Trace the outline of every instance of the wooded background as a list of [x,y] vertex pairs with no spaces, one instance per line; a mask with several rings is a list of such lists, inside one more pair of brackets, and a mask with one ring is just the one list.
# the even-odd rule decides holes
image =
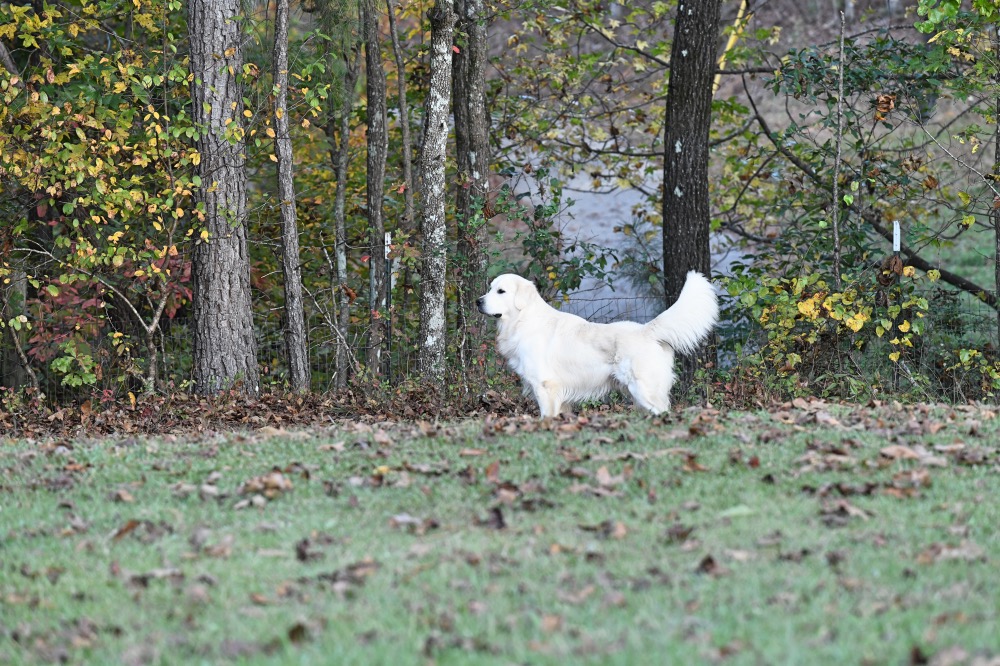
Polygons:
[[[889,396],[963,400],[989,398],[1000,385],[997,353],[1000,217],[1000,50],[995,3],[924,0],[920,2],[706,2],[310,0],[294,4],[151,0],[0,4],[0,384],[4,403],[43,393],[52,400],[132,401],[140,392],[322,391],[416,380],[439,386],[447,397],[473,397],[504,377],[492,349],[489,326],[473,307],[492,275],[513,270],[533,279],[547,298],[586,313],[587,285],[610,283],[625,305],[637,299],[670,305],[690,268],[713,273],[727,299],[717,346],[687,366],[713,392],[741,404],[804,393],[860,399]],[[605,248],[566,231],[581,178],[593,192],[625,190],[638,194],[632,209],[616,210],[618,242]]]

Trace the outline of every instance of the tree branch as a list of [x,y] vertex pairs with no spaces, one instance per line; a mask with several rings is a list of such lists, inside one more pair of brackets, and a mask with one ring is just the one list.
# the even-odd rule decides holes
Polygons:
[[[946,269],[936,267],[924,259],[913,249],[905,245],[901,245],[901,254],[906,257],[907,263],[922,271],[938,270],[942,281],[972,295],[996,310],[1000,311],[1000,302],[996,294],[981,286]],[[811,167],[778,141],[766,121],[758,110],[752,97],[747,90],[748,99],[758,124],[775,149],[785,157],[819,187],[832,192],[832,186],[821,178]],[[891,242],[893,238],[892,231],[882,224],[877,212],[860,210],[854,203],[848,208],[870,224],[876,233]]]
[[[13,76],[18,76],[19,73],[11,55],[9,51],[2,41],[0,41],[0,62],[9,73]],[[19,81],[18,83],[19,87],[23,87],[23,82]]]

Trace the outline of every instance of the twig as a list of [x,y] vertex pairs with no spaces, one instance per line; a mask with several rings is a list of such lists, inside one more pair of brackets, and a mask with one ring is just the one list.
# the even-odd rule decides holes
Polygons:
[[[25,353],[19,339],[16,331],[9,325],[5,326],[8,332],[17,356],[25,372],[28,376],[31,385],[37,392],[40,388],[39,381],[35,372],[31,367],[30,362]],[[3,305],[6,307],[6,298]]]
[[[304,285],[303,288],[313,302],[317,309],[321,314],[328,328],[334,333],[353,366],[356,373],[360,373],[361,365],[353,353],[352,353],[347,341],[340,330],[336,323],[332,321],[326,309],[319,302],[315,295],[309,288]],[[345,370],[338,367],[338,372]]]
[[840,216],[840,203],[839,182],[842,157],[843,133],[843,118],[844,74],[845,62],[844,57],[845,35],[845,13],[840,11],[840,31],[838,77],[838,92],[836,112],[837,120],[836,154],[834,166],[833,189],[833,202],[832,225],[834,245],[834,280],[837,291],[841,291],[841,250],[839,220]]
[[[906,257],[909,264],[922,271],[938,270],[942,281],[976,297],[994,309],[1000,311],[1000,301],[996,294],[971,281],[942,268],[936,267],[921,257],[914,250],[902,244],[900,253]],[[778,141],[766,121],[760,113],[748,90],[748,99],[757,121],[765,135],[777,151],[785,157],[819,187],[830,190],[830,185],[826,182],[806,163]],[[877,213],[870,211],[863,211],[852,203],[849,208],[872,226],[879,235],[891,242],[893,236],[892,232],[881,224]]]

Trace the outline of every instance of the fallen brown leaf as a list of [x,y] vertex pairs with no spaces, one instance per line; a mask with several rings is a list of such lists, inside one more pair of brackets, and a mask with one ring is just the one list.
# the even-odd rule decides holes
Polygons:
[[113,533],[112,540],[114,541],[118,541],[128,534],[133,531],[141,524],[139,520],[131,519],[126,522],[126,523]]
[[916,557],[919,564],[929,564],[940,561],[959,560],[969,562],[986,561],[986,554],[984,549],[973,542],[968,540],[963,540],[958,546],[936,543],[930,545]]
[[698,463],[696,454],[690,453],[685,457],[685,461],[681,469],[686,472],[704,472],[709,471],[708,468]]
[[725,567],[721,566],[710,553],[702,558],[696,568],[697,573],[716,577],[724,575],[728,573],[728,571]]
[[909,459],[916,460],[920,458],[919,454],[909,447],[901,445],[890,445],[880,450],[880,455],[887,458],[894,459]]

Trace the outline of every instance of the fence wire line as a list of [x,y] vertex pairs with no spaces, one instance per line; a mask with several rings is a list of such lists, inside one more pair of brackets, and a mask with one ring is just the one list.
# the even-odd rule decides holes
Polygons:
[[[928,343],[909,351],[908,361],[915,370],[931,371],[941,361],[940,350],[966,348],[999,349],[996,313],[986,305],[956,292],[940,290],[935,293],[934,307],[927,313],[925,333],[920,337]],[[585,292],[553,305],[591,321],[602,323],[624,320],[647,322],[663,311],[663,302],[655,296],[594,294]],[[188,324],[185,320],[164,320],[158,341],[159,373],[167,390],[183,390],[190,386],[193,344]],[[281,323],[273,313],[255,315],[257,349],[263,384],[278,388],[285,384],[286,369],[284,339]],[[309,352],[313,390],[324,392],[336,387],[336,341],[319,312],[309,312],[308,316]],[[747,354],[760,339],[753,322],[743,317],[740,321],[719,323],[719,350],[721,366],[731,366],[739,362],[737,350]],[[403,326],[393,325],[394,379],[410,376],[416,369],[415,349],[407,349],[408,342]],[[103,376],[94,388],[120,395],[129,390],[140,390],[141,372],[134,372],[131,378]],[[56,377],[46,372],[43,390],[49,398],[58,401],[74,397],[74,390],[61,385]],[[355,357],[364,358],[367,351],[366,326],[354,325],[347,339]],[[492,350],[492,326],[476,317],[474,321],[485,334],[486,345],[485,356]],[[482,369],[488,376],[499,372],[503,364],[483,362]],[[103,339],[94,345],[95,352],[115,353]],[[961,390],[955,386],[939,387],[953,393]]]

